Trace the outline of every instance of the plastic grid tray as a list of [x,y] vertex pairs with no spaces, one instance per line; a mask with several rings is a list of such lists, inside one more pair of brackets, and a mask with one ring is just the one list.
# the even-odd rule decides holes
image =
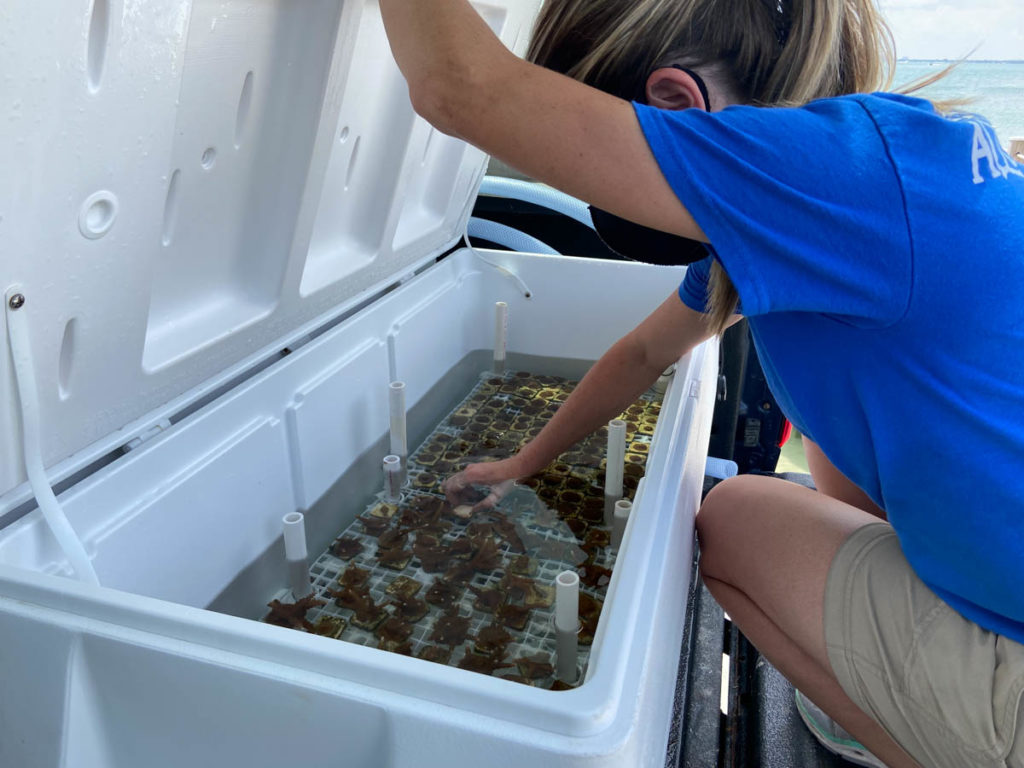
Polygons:
[[[607,428],[598,430],[503,498],[493,513],[484,511],[465,521],[452,513],[441,488],[442,480],[472,461],[509,456],[538,432],[577,383],[556,377],[508,371],[502,375],[488,373],[408,458],[408,479],[399,504],[386,504],[381,493],[340,536],[352,549],[339,558],[328,548],[310,567],[315,599],[324,602],[286,623],[351,642],[420,657],[458,666],[476,661],[475,670],[543,687],[564,687],[545,664],[554,665],[554,580],[561,571],[580,569],[581,627],[578,662],[582,681],[594,632],[617,551],[607,542],[611,529],[603,524],[603,489]],[[453,582],[457,598],[446,607],[423,601],[431,587],[448,569],[429,573],[411,549],[421,532],[436,535],[441,549],[449,549],[467,536],[477,543],[490,538],[500,555],[500,567],[475,571],[470,578]],[[660,407],[660,395],[650,390],[621,416],[627,421],[627,450],[624,495],[631,499],[642,474]],[[537,588],[530,590],[530,610],[522,628],[507,624],[479,604],[476,590],[503,590],[508,604],[524,607],[528,597],[520,590],[507,590],[506,576],[515,564]],[[362,591],[380,608],[378,618],[359,626],[354,609],[343,607],[333,598],[347,569],[365,571]],[[383,635],[385,624],[399,612],[397,597],[388,590],[410,585],[410,580],[420,583],[412,599],[425,602],[426,613],[417,621],[403,622],[397,635]],[[401,546],[410,556],[391,567],[377,561],[381,535],[401,538],[401,531],[408,532]],[[495,647],[476,648],[476,638],[487,625],[499,625],[509,638]],[[522,552],[490,527],[496,521],[513,525],[526,551]],[[439,642],[433,632],[446,615],[456,615],[462,620],[452,635]],[[436,512],[432,531],[408,525],[427,509]],[[377,528],[370,533],[361,521],[375,518]],[[276,599],[288,603],[291,592],[282,589]]]

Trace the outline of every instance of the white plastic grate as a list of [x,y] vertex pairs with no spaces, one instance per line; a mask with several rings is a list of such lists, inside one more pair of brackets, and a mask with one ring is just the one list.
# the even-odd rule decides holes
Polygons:
[[[603,463],[608,431],[602,428],[504,497],[494,511],[479,512],[466,521],[454,514],[440,487],[444,479],[473,461],[510,456],[540,429],[577,383],[555,377],[508,371],[500,375],[487,373],[409,458],[409,478],[399,504],[387,506],[381,493],[339,537],[356,541],[363,550],[345,559],[324,551],[309,568],[316,598],[326,603],[309,610],[305,620],[314,625],[329,617],[346,622],[339,639],[417,656],[433,646],[449,665],[460,665],[469,653],[485,657],[474,649],[475,638],[484,627],[497,623],[511,638],[501,651],[486,655],[498,665],[493,674],[544,687],[561,687],[551,673],[528,679],[515,663],[526,658],[555,664],[554,580],[562,570],[581,569],[581,626],[578,667],[585,672],[591,642],[617,552],[612,546],[588,537],[610,537],[611,529],[603,523]],[[384,609],[385,621],[397,614],[396,598],[386,590],[397,580],[413,579],[421,585],[414,599],[423,600],[436,580],[444,578],[448,567],[431,573],[411,550],[424,531],[415,525],[429,518],[423,507],[435,513],[444,532],[434,529],[442,550],[490,540],[500,554],[499,568],[477,571],[457,587],[459,597],[449,609],[428,603],[426,615],[410,625],[408,638],[385,647],[378,628],[357,626],[354,611],[338,604],[331,595],[342,588],[339,581],[348,568],[362,568],[367,574],[363,593]],[[533,604],[522,630],[506,625],[492,613],[474,606],[477,596],[470,588],[507,590],[503,584],[523,554],[529,557],[527,579],[539,588],[531,596],[551,599],[548,605]],[[660,406],[660,395],[650,390],[621,416],[627,421],[627,467],[624,494],[631,499],[642,473]],[[468,621],[464,641],[448,645],[431,638],[438,621],[449,611]],[[402,546],[410,557],[400,570],[379,563],[380,536],[407,534]],[[519,552],[492,527],[495,523],[512,525],[526,551]],[[517,591],[508,594],[506,603],[525,608],[526,597]],[[382,531],[367,532],[362,519],[376,520]],[[290,592],[282,590],[276,598],[290,603]],[[450,558],[449,567],[469,559]]]

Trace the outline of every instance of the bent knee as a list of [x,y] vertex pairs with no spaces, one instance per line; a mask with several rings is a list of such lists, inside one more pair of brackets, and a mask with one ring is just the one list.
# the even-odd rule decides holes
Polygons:
[[701,506],[695,521],[701,552],[700,566],[703,573],[713,576],[722,572],[738,553],[737,549],[745,546],[744,542],[749,536],[766,490],[765,483],[772,482],[772,478],[753,475],[740,475],[721,482],[710,491]]
[[741,475],[725,480],[714,487],[705,498],[699,510],[696,520],[698,535],[712,537],[718,534],[722,528],[727,529],[737,524],[739,518],[745,516],[756,503],[758,498],[762,495],[766,478],[752,475]]

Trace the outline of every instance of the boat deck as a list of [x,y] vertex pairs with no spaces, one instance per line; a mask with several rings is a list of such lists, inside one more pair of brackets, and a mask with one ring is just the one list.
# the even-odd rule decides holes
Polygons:
[[[850,764],[826,751],[817,743],[801,720],[795,707],[793,686],[761,656],[728,619],[697,576],[695,560],[688,602],[687,621],[681,649],[676,698],[666,758],[666,768],[844,768]],[[785,473],[788,479],[809,484],[809,475]],[[728,681],[723,689],[723,668],[728,668]]]

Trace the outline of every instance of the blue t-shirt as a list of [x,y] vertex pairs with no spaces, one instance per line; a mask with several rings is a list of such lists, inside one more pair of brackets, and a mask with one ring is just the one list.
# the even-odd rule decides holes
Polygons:
[[712,257],[689,268],[679,294],[690,308],[703,310],[710,258],[719,260],[735,285],[771,388],[789,419],[820,446],[836,467],[886,510],[913,570],[944,600],[977,624],[1024,643],[1024,167],[1012,161],[985,120],[975,116],[942,117],[925,100],[877,93],[824,99],[799,108],[732,107],[716,113],[635,107],[645,136],[668,182],[710,239]]

